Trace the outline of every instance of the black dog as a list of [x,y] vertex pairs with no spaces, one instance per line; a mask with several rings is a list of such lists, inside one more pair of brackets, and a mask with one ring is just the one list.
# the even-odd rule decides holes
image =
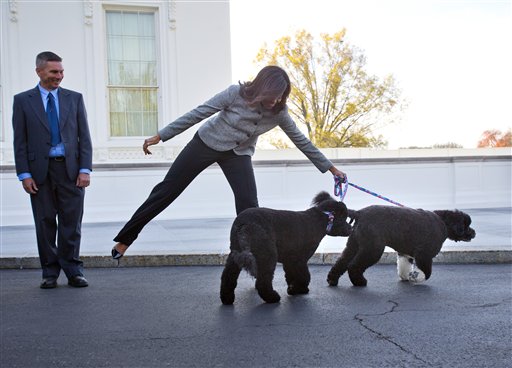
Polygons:
[[342,202],[338,202],[325,192],[321,192],[313,199],[312,208],[300,212],[262,208],[254,208],[248,209],[239,214],[232,225],[230,237],[230,250],[221,279],[220,297],[223,304],[233,304],[235,297],[234,291],[237,284],[237,280],[242,268],[246,269],[250,274],[256,278],[256,288],[261,298],[268,303],[274,303],[279,302],[280,296],[273,288],[272,284],[276,263],[282,262],[288,287],[287,291],[289,295],[302,294],[308,293],[310,278],[307,262],[315,252],[325,235],[338,236],[349,236],[352,227],[347,223],[347,208]]
[[[400,279],[415,282],[420,282],[426,280],[431,276],[432,268],[432,260],[440,251],[444,241],[448,238],[455,241],[469,241],[475,237],[475,231],[470,227],[471,219],[469,215],[460,211],[433,211],[385,206],[369,206],[358,211],[348,210],[351,221],[355,220],[353,230],[347,241],[346,247],[339,258],[329,272],[327,280],[330,286],[336,286],[341,275],[347,270],[351,281],[354,286],[366,286],[367,282],[363,274],[367,268],[378,262],[382,255],[386,246],[391,247],[398,252],[398,268]],[[413,271],[414,260],[419,271]]]

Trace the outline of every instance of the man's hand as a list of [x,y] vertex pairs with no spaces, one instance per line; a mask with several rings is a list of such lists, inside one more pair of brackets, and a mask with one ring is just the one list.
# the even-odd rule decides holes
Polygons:
[[79,187],[84,188],[90,185],[90,175],[86,173],[79,173],[79,174],[76,181],[76,186]]
[[38,188],[33,178],[27,178],[23,180],[22,181],[23,188],[27,193],[32,194],[36,194],[38,190]]
[[146,156],[147,155],[149,155],[153,154],[149,151],[148,147],[152,145],[155,145],[159,143],[161,139],[159,135],[155,135],[155,136],[145,139],[143,146],[143,150]]

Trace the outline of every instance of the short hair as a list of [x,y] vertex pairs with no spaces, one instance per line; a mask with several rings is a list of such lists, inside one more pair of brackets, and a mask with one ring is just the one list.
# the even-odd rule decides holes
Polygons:
[[52,61],[61,62],[62,58],[56,54],[50,51],[46,51],[39,53],[36,57],[36,67],[39,68],[43,67],[47,62]]
[[271,99],[278,98],[281,100],[271,109],[276,114],[284,108],[291,90],[291,85],[289,77],[283,69],[277,66],[269,65],[271,66],[266,66],[257,74],[256,78],[252,81],[241,83],[240,95],[251,105],[261,102],[266,99]]

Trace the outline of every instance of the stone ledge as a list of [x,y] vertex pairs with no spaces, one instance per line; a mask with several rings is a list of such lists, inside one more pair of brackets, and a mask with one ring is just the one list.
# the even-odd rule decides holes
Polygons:
[[[227,254],[170,254],[166,255],[142,255],[124,256],[119,264],[108,256],[83,256],[81,258],[86,268],[144,267],[179,266],[219,266],[224,265],[227,257]],[[512,250],[500,251],[444,251],[434,258],[434,263],[441,264],[512,264]],[[8,257],[4,258],[0,258],[0,269],[40,269],[40,263],[38,257]],[[333,265],[341,253],[316,253],[308,262],[312,265]],[[378,263],[385,264],[392,264],[396,263],[396,254],[392,252],[385,252]]]
[[[434,149],[393,150],[349,149],[322,149],[323,153],[334,163],[346,165],[377,164],[386,164],[441,163],[468,162],[512,161],[511,151],[509,147],[501,149],[454,149],[450,150]],[[257,150],[252,160],[253,166],[308,166],[312,163],[304,157],[298,149],[286,149],[284,150]],[[141,159],[117,160],[102,162],[93,161],[93,171],[97,172],[106,171],[145,170],[167,170],[173,160],[165,159],[150,159],[143,157]],[[0,173],[15,173],[15,163],[6,163],[0,162]],[[212,167],[219,167],[215,163]]]

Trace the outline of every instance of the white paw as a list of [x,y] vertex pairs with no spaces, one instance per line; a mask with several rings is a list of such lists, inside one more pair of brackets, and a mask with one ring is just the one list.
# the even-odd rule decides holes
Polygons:
[[408,280],[413,283],[420,283],[425,281],[425,275],[422,271],[418,269],[418,270],[411,271],[408,276]]
[[403,281],[408,281],[409,279],[409,275],[413,272],[414,268],[414,261],[412,257],[402,255],[398,255],[397,260],[397,269],[399,278]]

